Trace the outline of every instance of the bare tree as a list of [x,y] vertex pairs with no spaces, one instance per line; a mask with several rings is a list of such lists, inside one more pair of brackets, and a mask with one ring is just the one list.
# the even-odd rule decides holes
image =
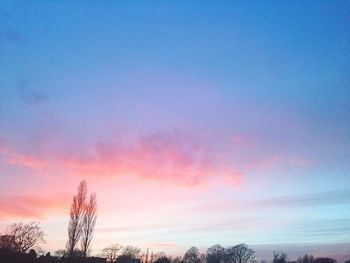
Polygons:
[[74,251],[82,232],[85,204],[87,193],[87,188],[86,183],[84,180],[79,184],[77,193],[78,194],[73,196],[73,202],[71,206],[70,213],[70,219],[68,227],[68,234],[67,251],[69,256],[71,257],[74,255]]
[[147,247],[147,251],[146,251],[144,263],[148,263],[149,257],[149,250]]
[[131,258],[135,259],[140,258],[141,254],[141,249],[137,247],[133,246],[126,246],[123,250],[121,254],[124,256],[129,256]]
[[171,259],[165,256],[159,258],[155,261],[153,262],[155,263],[171,263]]
[[157,252],[159,253],[154,253],[153,256],[153,262],[155,262],[160,259],[163,258],[167,257],[166,256],[166,253],[164,252]]
[[239,244],[231,248],[227,249],[227,255],[230,262],[237,263],[248,263],[253,262],[254,258],[255,258],[254,253],[255,253],[251,248],[250,250],[246,244]]
[[119,256],[120,252],[123,248],[121,245],[117,244],[114,244],[107,247],[102,250],[102,256],[107,259],[106,260],[110,262],[114,262],[117,258]]
[[206,258],[207,263],[221,263],[225,262],[226,258],[226,249],[220,245],[218,244],[212,246],[207,249]]
[[7,229],[5,235],[2,235],[2,241],[5,248],[24,253],[25,252],[37,245],[46,242],[44,238],[45,234],[44,233],[37,222],[32,222],[28,224],[18,223],[11,224]]
[[83,253],[83,257],[86,258],[88,251],[89,251],[93,235],[93,231],[96,223],[97,216],[96,212],[97,208],[96,196],[93,192],[90,196],[89,202],[85,205],[85,209],[83,217],[82,226],[82,232],[81,249]]
[[282,252],[281,253],[277,252],[274,252],[273,259],[272,263],[286,263],[287,261],[287,254]]
[[309,255],[305,254],[303,257],[299,257],[297,260],[297,263],[313,263],[314,259],[315,258],[311,255]]
[[183,261],[185,263],[199,263],[201,262],[200,255],[199,251],[197,247],[192,247],[184,254]]
[[177,257],[172,258],[171,263],[180,263],[181,261],[181,257],[177,256]]

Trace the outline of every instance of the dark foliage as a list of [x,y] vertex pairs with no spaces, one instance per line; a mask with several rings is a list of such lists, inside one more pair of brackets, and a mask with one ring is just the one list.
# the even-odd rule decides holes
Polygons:
[[122,255],[118,257],[115,262],[118,263],[141,263],[141,260],[139,259],[137,259],[129,255]]
[[287,254],[283,253],[278,253],[274,252],[273,263],[286,263],[287,261]]
[[[67,258],[54,257],[50,255],[50,253],[38,257],[36,251],[32,250],[28,253],[15,252],[11,250],[5,249],[0,249],[0,262],[3,263],[105,263],[107,259],[94,257],[84,258],[80,257],[72,258]],[[136,263],[135,261],[131,263]],[[141,262],[136,262],[139,263]]]
[[315,263],[336,263],[336,260],[335,260],[331,258],[323,257],[325,258],[317,258],[312,262]]
[[207,250],[206,259],[207,263],[222,263],[226,261],[226,252],[225,248],[218,244],[208,248]]
[[171,263],[170,259],[166,257],[162,257],[158,259],[153,263]]

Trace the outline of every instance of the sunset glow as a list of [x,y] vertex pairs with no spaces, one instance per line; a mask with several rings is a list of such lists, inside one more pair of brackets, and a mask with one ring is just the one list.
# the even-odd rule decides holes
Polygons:
[[80,181],[86,180],[89,192],[97,193],[98,216],[93,242],[93,253],[98,255],[103,248],[111,244],[133,245],[156,252],[163,251],[170,255],[181,255],[193,245],[203,251],[213,244],[231,245],[244,242],[255,249],[258,258],[271,258],[273,251],[280,249],[289,254],[291,259],[308,252],[322,256],[350,254],[350,54],[349,1],[293,1],[288,2],[230,1],[152,1],[105,1],[103,5],[97,1],[62,1],[0,1],[0,234],[9,223],[39,221],[47,236],[42,249],[53,252],[66,246],[70,204]]

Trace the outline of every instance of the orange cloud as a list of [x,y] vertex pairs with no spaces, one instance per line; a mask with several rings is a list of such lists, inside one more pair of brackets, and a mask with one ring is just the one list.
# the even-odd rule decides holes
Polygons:
[[67,194],[60,194],[53,196],[27,195],[8,195],[0,197],[0,219],[17,218],[39,219],[53,213],[57,214],[58,213],[63,214],[67,213],[69,207],[67,205],[70,201],[71,197]]

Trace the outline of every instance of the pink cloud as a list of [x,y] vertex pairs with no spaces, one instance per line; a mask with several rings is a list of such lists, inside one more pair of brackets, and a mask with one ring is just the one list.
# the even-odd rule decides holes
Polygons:
[[189,186],[196,185],[213,177],[223,177],[238,186],[242,181],[242,174],[230,168],[225,167],[224,163],[213,154],[211,153],[210,149],[200,144],[185,134],[173,133],[160,133],[140,137],[133,143],[128,145],[117,141],[107,142],[98,142],[86,153],[75,153],[65,154],[60,157],[62,162],[69,170],[80,174],[104,176],[131,175],[139,176],[144,179],[150,179],[171,182]]
[[206,147],[199,143],[193,138],[187,134],[176,132],[171,133],[160,133],[148,135],[142,135],[132,142],[128,144],[117,140],[101,141],[95,143],[86,149],[81,149],[78,151],[73,151],[68,148],[60,153],[47,152],[45,160],[39,158],[33,154],[24,154],[13,148],[9,147],[4,139],[0,143],[0,152],[8,165],[29,167],[35,170],[46,170],[63,169],[70,174],[77,174],[87,176],[114,176],[129,175],[136,176],[143,179],[150,179],[158,181],[170,182],[182,185],[193,186],[204,182],[213,177],[221,177],[231,184],[237,186],[242,182],[242,173],[237,172],[231,168],[227,168],[221,160]]
[[[48,173],[58,171],[68,175],[90,176],[94,177],[123,176],[135,176],[142,179],[151,180],[187,186],[192,186],[209,182],[213,179],[228,186],[239,187],[244,182],[245,174],[242,170],[247,171],[254,169],[269,169],[280,166],[297,167],[307,167],[312,163],[306,159],[295,157],[288,157],[278,154],[270,154],[246,160],[239,155],[245,156],[251,152],[246,149],[231,149],[230,152],[223,153],[218,150],[214,151],[209,147],[205,144],[201,143],[191,135],[179,132],[170,132],[168,133],[158,133],[147,135],[142,135],[132,140],[120,140],[113,138],[109,140],[96,142],[86,147],[73,150],[72,145],[67,146],[60,150],[48,150],[40,156],[45,156],[45,160],[32,153],[23,153],[9,146],[4,139],[0,139],[0,152],[5,162],[9,165],[27,167],[37,171]],[[237,138],[231,139],[240,145],[252,140],[246,136],[239,134]],[[249,149],[254,146],[250,145]]]
[[38,219],[47,216],[52,213],[58,214],[56,213],[66,214],[68,210],[71,197],[67,194],[59,194],[51,196],[29,195],[8,195],[0,197],[0,219],[15,218],[33,218]]

